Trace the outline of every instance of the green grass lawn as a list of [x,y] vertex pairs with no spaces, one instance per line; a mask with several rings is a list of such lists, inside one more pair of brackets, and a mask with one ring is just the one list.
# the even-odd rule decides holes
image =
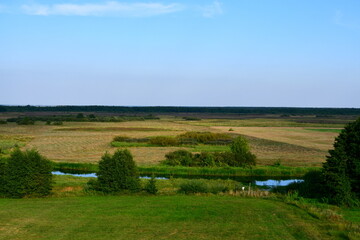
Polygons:
[[29,199],[0,199],[0,239],[101,239],[340,239],[342,233],[331,230],[331,226],[325,221],[314,218],[304,211],[294,206],[271,200],[225,196],[191,196],[177,195],[175,196],[99,196]]
[[352,222],[359,223],[360,223],[360,208],[353,208],[351,209],[343,209],[342,214],[343,214],[345,219]]

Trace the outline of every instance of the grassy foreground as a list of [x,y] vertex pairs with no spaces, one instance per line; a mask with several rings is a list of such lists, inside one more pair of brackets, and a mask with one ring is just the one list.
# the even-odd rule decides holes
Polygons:
[[341,239],[342,233],[333,231],[329,223],[312,217],[304,211],[296,207],[278,201],[250,198],[242,198],[227,196],[188,196],[178,195],[176,196],[96,196],[57,198],[33,199],[0,199],[0,239],[139,239]]

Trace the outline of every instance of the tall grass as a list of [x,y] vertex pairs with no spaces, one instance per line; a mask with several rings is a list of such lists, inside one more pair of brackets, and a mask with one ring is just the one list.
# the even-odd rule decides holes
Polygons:
[[53,165],[53,169],[56,171],[60,171],[68,173],[90,173],[97,172],[98,170],[98,166],[97,164],[85,163],[74,163],[58,162],[54,162]]
[[[257,166],[252,168],[230,167],[186,167],[178,166],[174,167],[157,165],[159,166],[140,166],[138,167],[140,175],[146,175],[150,176],[153,174],[157,175],[170,176],[226,176],[234,177],[239,176],[253,176],[282,177],[301,177],[308,172],[315,170],[319,170],[319,167],[288,167],[282,166],[278,167],[268,166]],[[59,162],[54,164],[54,170],[66,172],[83,172],[81,173],[97,172],[98,168],[98,164],[82,163],[71,163]]]

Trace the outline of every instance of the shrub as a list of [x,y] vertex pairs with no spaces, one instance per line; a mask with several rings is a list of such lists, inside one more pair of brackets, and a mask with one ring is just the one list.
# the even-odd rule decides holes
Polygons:
[[273,164],[272,166],[274,167],[278,167],[282,166],[281,163],[281,161],[280,160],[276,160]]
[[151,138],[149,142],[149,143],[153,145],[164,146],[175,146],[179,145],[179,141],[175,138],[174,137],[160,136],[156,136],[158,137]]
[[3,120],[0,120],[0,124],[7,124],[7,121]]
[[303,197],[310,198],[318,198],[320,199],[323,195],[324,194],[322,191],[323,185],[322,176],[320,171],[310,171],[304,175],[304,182],[301,182],[299,186],[299,195]]
[[194,117],[183,117],[184,120],[189,121],[200,121],[201,119],[202,118]]
[[23,118],[19,118],[21,119],[17,120],[17,124],[20,125],[34,125],[35,123],[35,121],[27,117]]
[[193,156],[192,165],[195,166],[207,167],[211,167],[215,166],[215,163],[213,154],[202,152],[204,153],[196,154]]
[[1,180],[3,186],[1,190],[3,196],[9,197],[20,198],[27,196],[45,196],[49,194],[52,188],[52,166],[51,162],[42,156],[35,150],[28,150],[23,152],[16,148],[12,153],[6,164],[2,163],[2,168],[3,176]]
[[138,173],[137,167],[130,152],[127,150],[118,150],[112,155],[107,153],[103,155],[99,163],[99,170],[97,174],[98,178],[98,190],[105,192],[111,193],[118,192],[125,190],[138,191],[140,188],[139,174]]
[[179,192],[187,194],[200,193],[208,193],[217,194],[221,192],[227,192],[229,191],[231,187],[230,188],[231,183],[221,180],[210,180],[196,179],[192,179],[184,182],[179,185]]
[[145,186],[144,190],[148,193],[151,194],[155,194],[153,195],[157,194],[158,190],[156,186],[156,180],[154,176],[151,177],[151,178]]
[[235,159],[234,165],[230,165],[232,166],[249,167],[256,165],[256,156],[250,152],[250,148],[245,138],[244,138],[240,136],[235,139],[231,145],[231,151],[234,155],[234,161]]
[[126,136],[115,136],[113,139],[113,141],[122,142],[126,141],[130,139],[130,137]]
[[216,152],[214,153],[213,153],[215,165],[220,167],[229,166],[235,166],[236,164],[235,157],[234,159],[234,154],[231,152]]
[[189,166],[192,164],[193,160],[192,161],[193,156],[191,152],[184,150],[179,150],[177,151],[171,152],[165,155],[165,159],[166,158],[162,163],[166,165],[175,166]]
[[6,164],[6,159],[2,158],[0,158],[0,195],[5,195],[5,180]]
[[53,125],[63,125],[63,122],[61,121],[57,121],[53,122]]
[[178,136],[179,139],[191,139],[195,140],[199,143],[207,144],[207,143],[215,141],[220,141],[229,140],[233,139],[229,135],[221,133],[202,132],[187,132]]
[[181,183],[179,187],[180,187],[179,192],[187,194],[200,193],[206,193],[208,192],[208,188],[205,182],[201,180],[188,180],[187,182]]

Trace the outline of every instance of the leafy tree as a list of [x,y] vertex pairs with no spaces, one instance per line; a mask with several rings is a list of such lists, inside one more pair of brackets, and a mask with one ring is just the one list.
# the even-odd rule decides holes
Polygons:
[[246,139],[244,137],[238,136],[240,137],[235,138],[233,142],[230,147],[232,152],[234,156],[234,160],[235,162],[230,165],[234,166],[249,167],[256,165],[256,156],[250,152],[250,148],[248,144]]
[[333,150],[329,150],[329,156],[327,156],[327,160],[323,165],[322,176],[325,184],[324,189],[330,202],[340,205],[352,205],[354,198],[360,198],[360,118],[354,122],[347,124],[335,141]]
[[1,195],[8,197],[21,198],[27,196],[45,196],[49,194],[52,188],[52,166],[51,162],[42,156],[35,150],[28,150],[23,152],[17,148],[12,152],[10,157],[5,164],[3,162],[0,170],[3,176],[0,180],[2,182]]
[[108,154],[110,153],[105,153],[99,163],[99,170],[97,174],[98,178],[97,188],[101,191],[111,193],[115,192],[119,192],[123,190],[127,190],[136,191],[140,189],[140,184],[138,170],[136,165],[131,154],[128,150],[118,150],[112,155]]

